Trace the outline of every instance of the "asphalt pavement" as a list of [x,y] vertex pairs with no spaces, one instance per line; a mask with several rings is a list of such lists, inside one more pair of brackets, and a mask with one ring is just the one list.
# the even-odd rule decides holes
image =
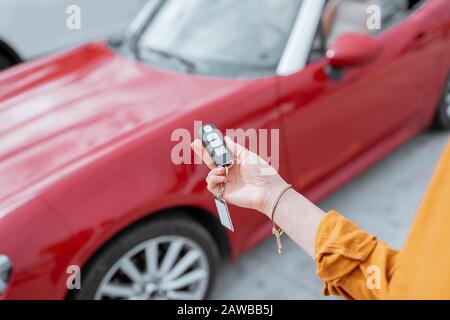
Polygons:
[[[353,180],[318,205],[325,211],[333,209],[337,210],[363,228],[396,249],[401,249],[406,239],[408,231],[428,185],[434,169],[448,141],[449,133],[426,131],[403,145],[389,156]],[[322,296],[322,284],[315,274],[315,264],[304,252],[284,235],[284,250],[282,256],[276,253],[274,239],[268,239],[245,255],[235,263],[227,263],[219,269],[219,277],[211,298],[220,299],[334,299]]]

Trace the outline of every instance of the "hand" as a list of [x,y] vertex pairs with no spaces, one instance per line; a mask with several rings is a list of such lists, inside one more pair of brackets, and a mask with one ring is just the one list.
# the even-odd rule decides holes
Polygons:
[[233,142],[229,137],[225,137],[226,143],[235,158],[235,164],[230,168],[227,180],[225,176],[225,168],[221,167],[216,168],[214,162],[204,148],[200,140],[196,140],[191,144],[194,151],[204,162],[211,170],[206,178],[208,190],[216,196],[219,192],[221,185],[226,181],[225,191],[223,197],[227,202],[240,207],[254,209],[259,211],[269,216],[271,213],[271,208],[278,194],[287,184],[276,171],[273,167],[256,154],[251,152],[238,144]]

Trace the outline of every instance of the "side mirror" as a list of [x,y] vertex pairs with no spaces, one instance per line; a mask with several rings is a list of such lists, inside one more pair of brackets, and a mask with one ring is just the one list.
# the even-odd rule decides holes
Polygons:
[[357,33],[346,33],[339,37],[338,38],[327,52],[326,56],[332,69],[339,69],[363,66],[375,60],[380,54],[382,50],[382,47],[379,41],[375,38],[371,36]]

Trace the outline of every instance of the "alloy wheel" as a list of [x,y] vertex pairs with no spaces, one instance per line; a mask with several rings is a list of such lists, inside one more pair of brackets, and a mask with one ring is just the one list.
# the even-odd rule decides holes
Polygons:
[[191,240],[181,236],[162,236],[141,243],[124,254],[108,271],[103,278],[95,294],[95,299],[157,300],[175,300],[200,299],[204,298],[208,287],[210,270],[207,256],[200,246]]

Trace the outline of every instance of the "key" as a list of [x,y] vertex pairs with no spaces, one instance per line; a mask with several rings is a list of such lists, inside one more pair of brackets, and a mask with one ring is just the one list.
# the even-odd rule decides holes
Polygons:
[[[200,134],[203,145],[217,166],[222,166],[226,168],[226,178],[228,175],[228,171],[234,163],[234,159],[223,138],[223,136],[214,124],[206,124],[200,130]],[[214,199],[221,223],[225,227],[234,232],[234,228],[231,219],[226,201],[223,198],[223,194],[225,190],[225,182],[221,187],[218,195],[213,197]]]

